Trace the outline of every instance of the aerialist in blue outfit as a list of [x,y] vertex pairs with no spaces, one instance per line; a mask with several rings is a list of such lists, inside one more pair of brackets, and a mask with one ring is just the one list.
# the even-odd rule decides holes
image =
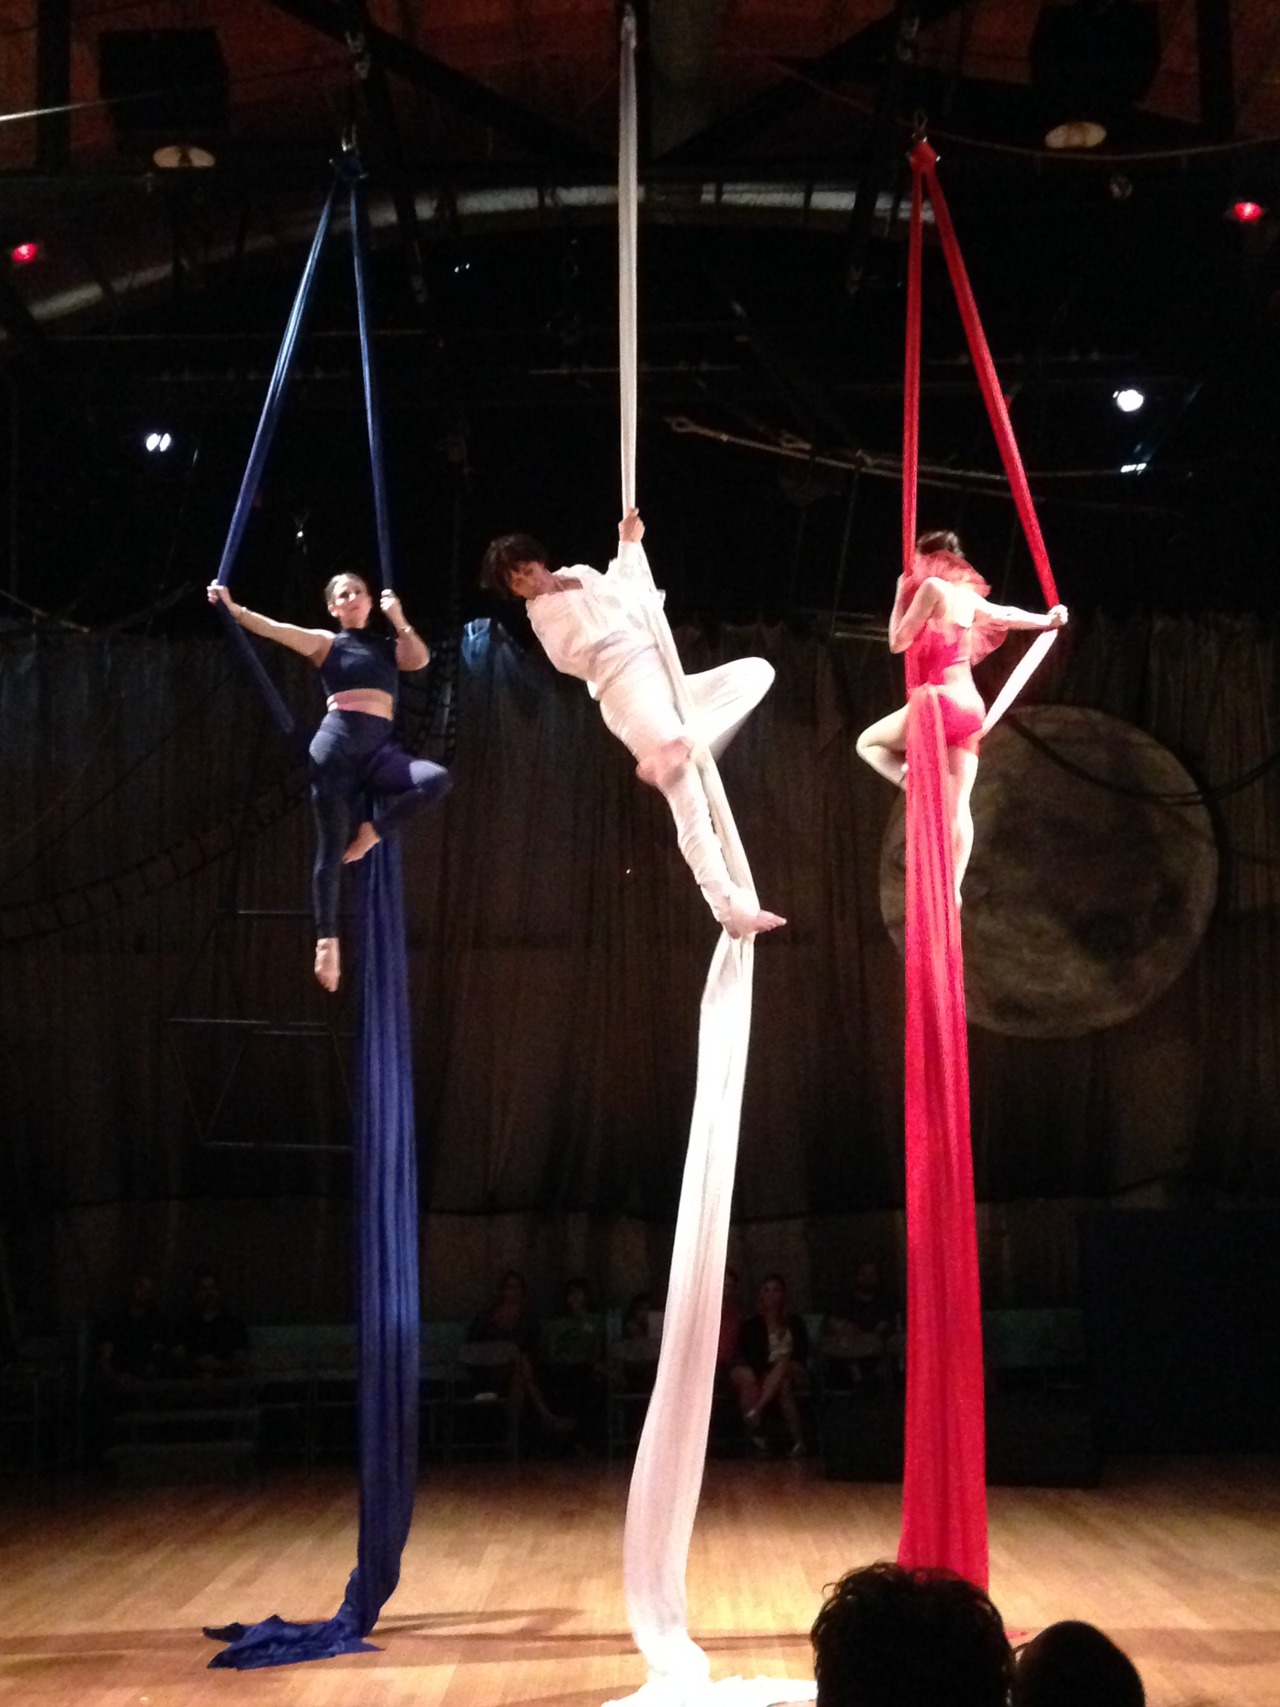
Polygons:
[[392,730],[400,673],[423,669],[429,661],[429,649],[406,620],[398,597],[388,589],[381,593],[380,608],[395,630],[395,638],[366,630],[374,604],[367,584],[356,574],[339,574],[325,586],[325,602],[339,632],[304,628],[272,620],[233,602],[225,586],[215,582],[207,588],[210,602],[224,601],[240,627],[298,652],[319,669],[327,697],[327,712],[310,746],[311,793],[316,834],[313,897],[316,931],[315,975],[326,990],[337,990],[340,974],[338,927],[340,865],[360,859],[386,834],[423,806],[443,796],[452,784],[447,770],[429,761],[414,758],[394,741]]

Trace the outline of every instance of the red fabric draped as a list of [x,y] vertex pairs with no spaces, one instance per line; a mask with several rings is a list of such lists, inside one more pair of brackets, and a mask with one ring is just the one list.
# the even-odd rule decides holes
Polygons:
[[[908,294],[908,378],[906,410],[918,419],[919,377],[919,237],[916,231],[922,216],[922,178],[927,186],[936,225],[984,401],[1047,606],[1060,602],[1024,469],[947,206],[935,172],[937,155],[923,139],[914,146],[909,160],[913,169],[912,248],[909,264],[916,273],[915,321],[915,384],[911,384],[912,315],[910,283]],[[913,450],[910,478],[910,508],[914,526],[918,427],[913,425],[911,442]],[[904,451],[904,521],[907,510],[908,461]]]
[[[898,1559],[905,1567],[947,1567],[985,1588],[988,1576],[982,1331],[971,1151],[967,1041],[960,920],[954,894],[949,765],[937,692],[924,681],[921,653],[914,645],[905,656],[908,696],[905,962],[906,972],[905,1139],[908,1276],[907,1392],[903,1518]],[[1020,457],[928,143],[921,140],[912,150],[913,187],[909,248],[903,439],[903,574],[913,575],[917,515],[923,202],[927,188],[980,386],[1047,604],[1057,604],[1058,596]]]
[[955,905],[947,756],[937,691],[928,685],[916,688],[909,701],[906,867],[906,1056],[907,1372],[903,1519],[898,1558],[905,1567],[946,1567],[985,1588],[988,1574],[982,1336],[970,1135],[968,1057],[959,911]]

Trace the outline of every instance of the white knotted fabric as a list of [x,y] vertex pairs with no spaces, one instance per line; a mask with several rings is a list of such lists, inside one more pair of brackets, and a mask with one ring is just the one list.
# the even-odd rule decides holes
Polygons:
[[[649,1707],[762,1707],[814,1698],[813,1683],[759,1678],[710,1681],[708,1657],[688,1634],[686,1580],[688,1554],[703,1476],[712,1398],[742,1097],[750,1034],[754,942],[721,931],[701,1001],[696,1091],[679,1205],[657,1373],[632,1473],[624,1536],[624,1589],[631,1631],[649,1669],[646,1685],[623,1700]],[[637,317],[636,289],[637,153],[633,15],[628,8],[623,18],[620,72],[619,255],[621,449],[623,509],[634,508],[636,489]],[[754,894],[751,873],[713,757],[697,737],[696,718],[674,641],[642,553],[637,555],[650,583],[645,615],[665,664],[677,708],[694,741],[694,755],[731,879]]]
[[1040,633],[1017,662],[986,714],[980,733],[986,736],[1017,697],[1056,640],[1058,631],[1050,629]]

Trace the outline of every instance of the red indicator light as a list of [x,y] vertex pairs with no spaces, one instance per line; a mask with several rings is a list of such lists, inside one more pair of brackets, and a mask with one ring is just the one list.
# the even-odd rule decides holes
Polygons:
[[1255,223],[1263,217],[1265,210],[1262,205],[1253,200],[1244,199],[1233,202],[1229,210],[1229,217],[1238,223],[1245,224]]
[[15,245],[10,252],[10,261],[16,266],[27,265],[39,259],[41,254],[41,248],[38,242],[28,241]]

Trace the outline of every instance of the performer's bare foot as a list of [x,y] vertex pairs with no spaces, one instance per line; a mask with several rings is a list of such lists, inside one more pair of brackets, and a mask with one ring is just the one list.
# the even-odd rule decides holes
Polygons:
[[337,990],[340,978],[340,966],[339,939],[335,937],[317,939],[314,968],[316,978],[326,990],[333,992]]
[[661,790],[674,781],[682,767],[690,759],[691,743],[686,737],[677,737],[660,745],[637,763],[636,774],[642,782]]
[[376,829],[371,821],[365,820],[359,827],[356,834],[343,855],[343,863],[359,862],[381,839]]
[[765,910],[759,910],[747,919],[737,918],[725,926],[732,937],[748,937],[768,932],[786,925],[786,918]]
[[738,939],[751,937],[786,925],[786,918],[760,908],[756,899],[750,892],[734,887],[727,906],[716,911],[719,921],[730,936]]

